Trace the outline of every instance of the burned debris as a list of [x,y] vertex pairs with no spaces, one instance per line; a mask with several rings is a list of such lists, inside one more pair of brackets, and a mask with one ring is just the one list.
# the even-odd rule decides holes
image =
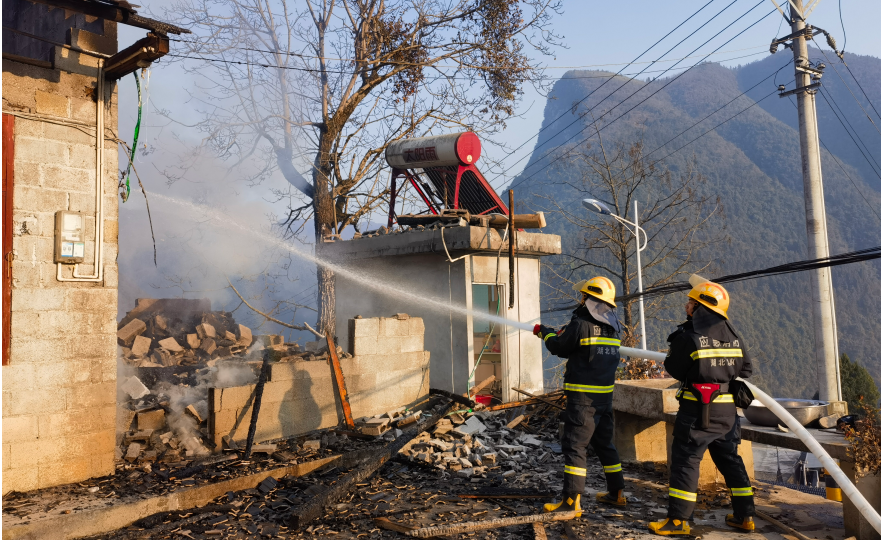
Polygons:
[[[237,323],[231,313],[211,310],[209,300],[171,299],[138,299],[136,305],[118,324],[117,338],[120,351],[117,408],[117,459],[123,464],[175,463],[208,455],[218,450],[208,430],[208,389],[249,384],[257,380],[264,358],[274,363],[326,360],[330,356],[325,342],[306,343],[302,349],[298,343],[286,343],[282,335],[254,335],[248,326]],[[343,357],[351,357],[338,348],[337,353]]]

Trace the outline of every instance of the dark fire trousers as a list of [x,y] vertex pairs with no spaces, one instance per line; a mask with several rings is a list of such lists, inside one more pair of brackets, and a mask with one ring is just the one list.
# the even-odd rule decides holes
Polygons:
[[723,476],[730,491],[734,515],[738,517],[749,517],[755,515],[754,497],[749,478],[742,460],[737,451],[741,439],[739,418],[736,418],[733,426],[727,433],[720,434],[697,428],[699,422],[695,417],[679,412],[674,425],[671,459],[668,512],[668,518],[687,520],[691,518],[696,503],[700,464],[705,451],[709,450],[711,458]]
[[562,447],[565,463],[563,489],[564,496],[583,494],[587,469],[587,447],[592,445],[604,469],[608,489],[612,494],[624,488],[623,474],[619,456],[613,442],[614,430],[614,422],[612,414],[612,394],[590,394],[582,392],[565,391],[567,401],[566,410],[563,414],[564,424]]

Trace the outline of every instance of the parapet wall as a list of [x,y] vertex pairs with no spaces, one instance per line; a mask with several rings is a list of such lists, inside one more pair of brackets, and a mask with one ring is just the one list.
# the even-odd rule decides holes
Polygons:
[[[376,415],[418,401],[429,393],[429,352],[424,350],[424,326],[422,318],[400,318],[349,319],[350,345],[354,357],[339,358],[354,418]],[[314,430],[337,426],[343,418],[330,364],[326,361],[277,362],[271,366],[270,376],[264,387],[255,440],[261,441],[292,437]],[[234,441],[243,442],[247,436],[255,385],[209,389],[209,428],[219,451],[224,436],[230,436]]]

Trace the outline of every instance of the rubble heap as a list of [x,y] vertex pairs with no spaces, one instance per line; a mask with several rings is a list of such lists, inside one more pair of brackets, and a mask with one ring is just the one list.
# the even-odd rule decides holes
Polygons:
[[[327,344],[321,341],[306,343],[303,351],[298,343],[286,343],[282,335],[254,335],[249,327],[236,322],[231,313],[211,310],[210,299],[138,299],[135,306],[118,324],[119,359],[122,365],[118,382],[117,439],[119,466],[157,462],[172,463],[208,454],[215,446],[207,430],[208,404],[208,388],[254,384],[265,355],[272,362],[320,361],[328,358]],[[338,354],[344,358],[350,356],[337,347]]]

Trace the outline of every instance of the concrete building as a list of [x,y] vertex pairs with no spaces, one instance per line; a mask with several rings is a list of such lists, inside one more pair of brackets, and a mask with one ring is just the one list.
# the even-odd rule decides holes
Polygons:
[[430,352],[431,386],[461,394],[470,386],[492,374],[501,382],[495,386],[496,397],[504,401],[519,399],[512,387],[540,393],[543,389],[542,343],[529,332],[471,315],[467,310],[475,310],[522,322],[538,322],[540,315],[540,257],[561,253],[560,236],[518,231],[516,237],[515,278],[515,303],[508,309],[509,266],[507,253],[508,245],[495,228],[467,225],[402,232],[323,243],[321,253],[347,269],[336,274],[336,313],[339,344],[353,354],[394,354],[394,342],[377,341],[375,350],[358,350],[346,321],[357,316],[372,317],[402,312],[423,318],[425,326],[425,349]]
[[2,413],[3,493],[47,487],[111,473],[114,469],[116,398],[116,343],[118,219],[118,154],[117,137],[117,94],[114,80],[162,55],[161,45],[145,53],[140,48],[117,55],[117,22],[124,21],[157,32],[144,39],[155,45],[173,27],[133,15],[132,9],[76,0],[55,7],[49,2],[3,1],[3,357],[3,409]]

